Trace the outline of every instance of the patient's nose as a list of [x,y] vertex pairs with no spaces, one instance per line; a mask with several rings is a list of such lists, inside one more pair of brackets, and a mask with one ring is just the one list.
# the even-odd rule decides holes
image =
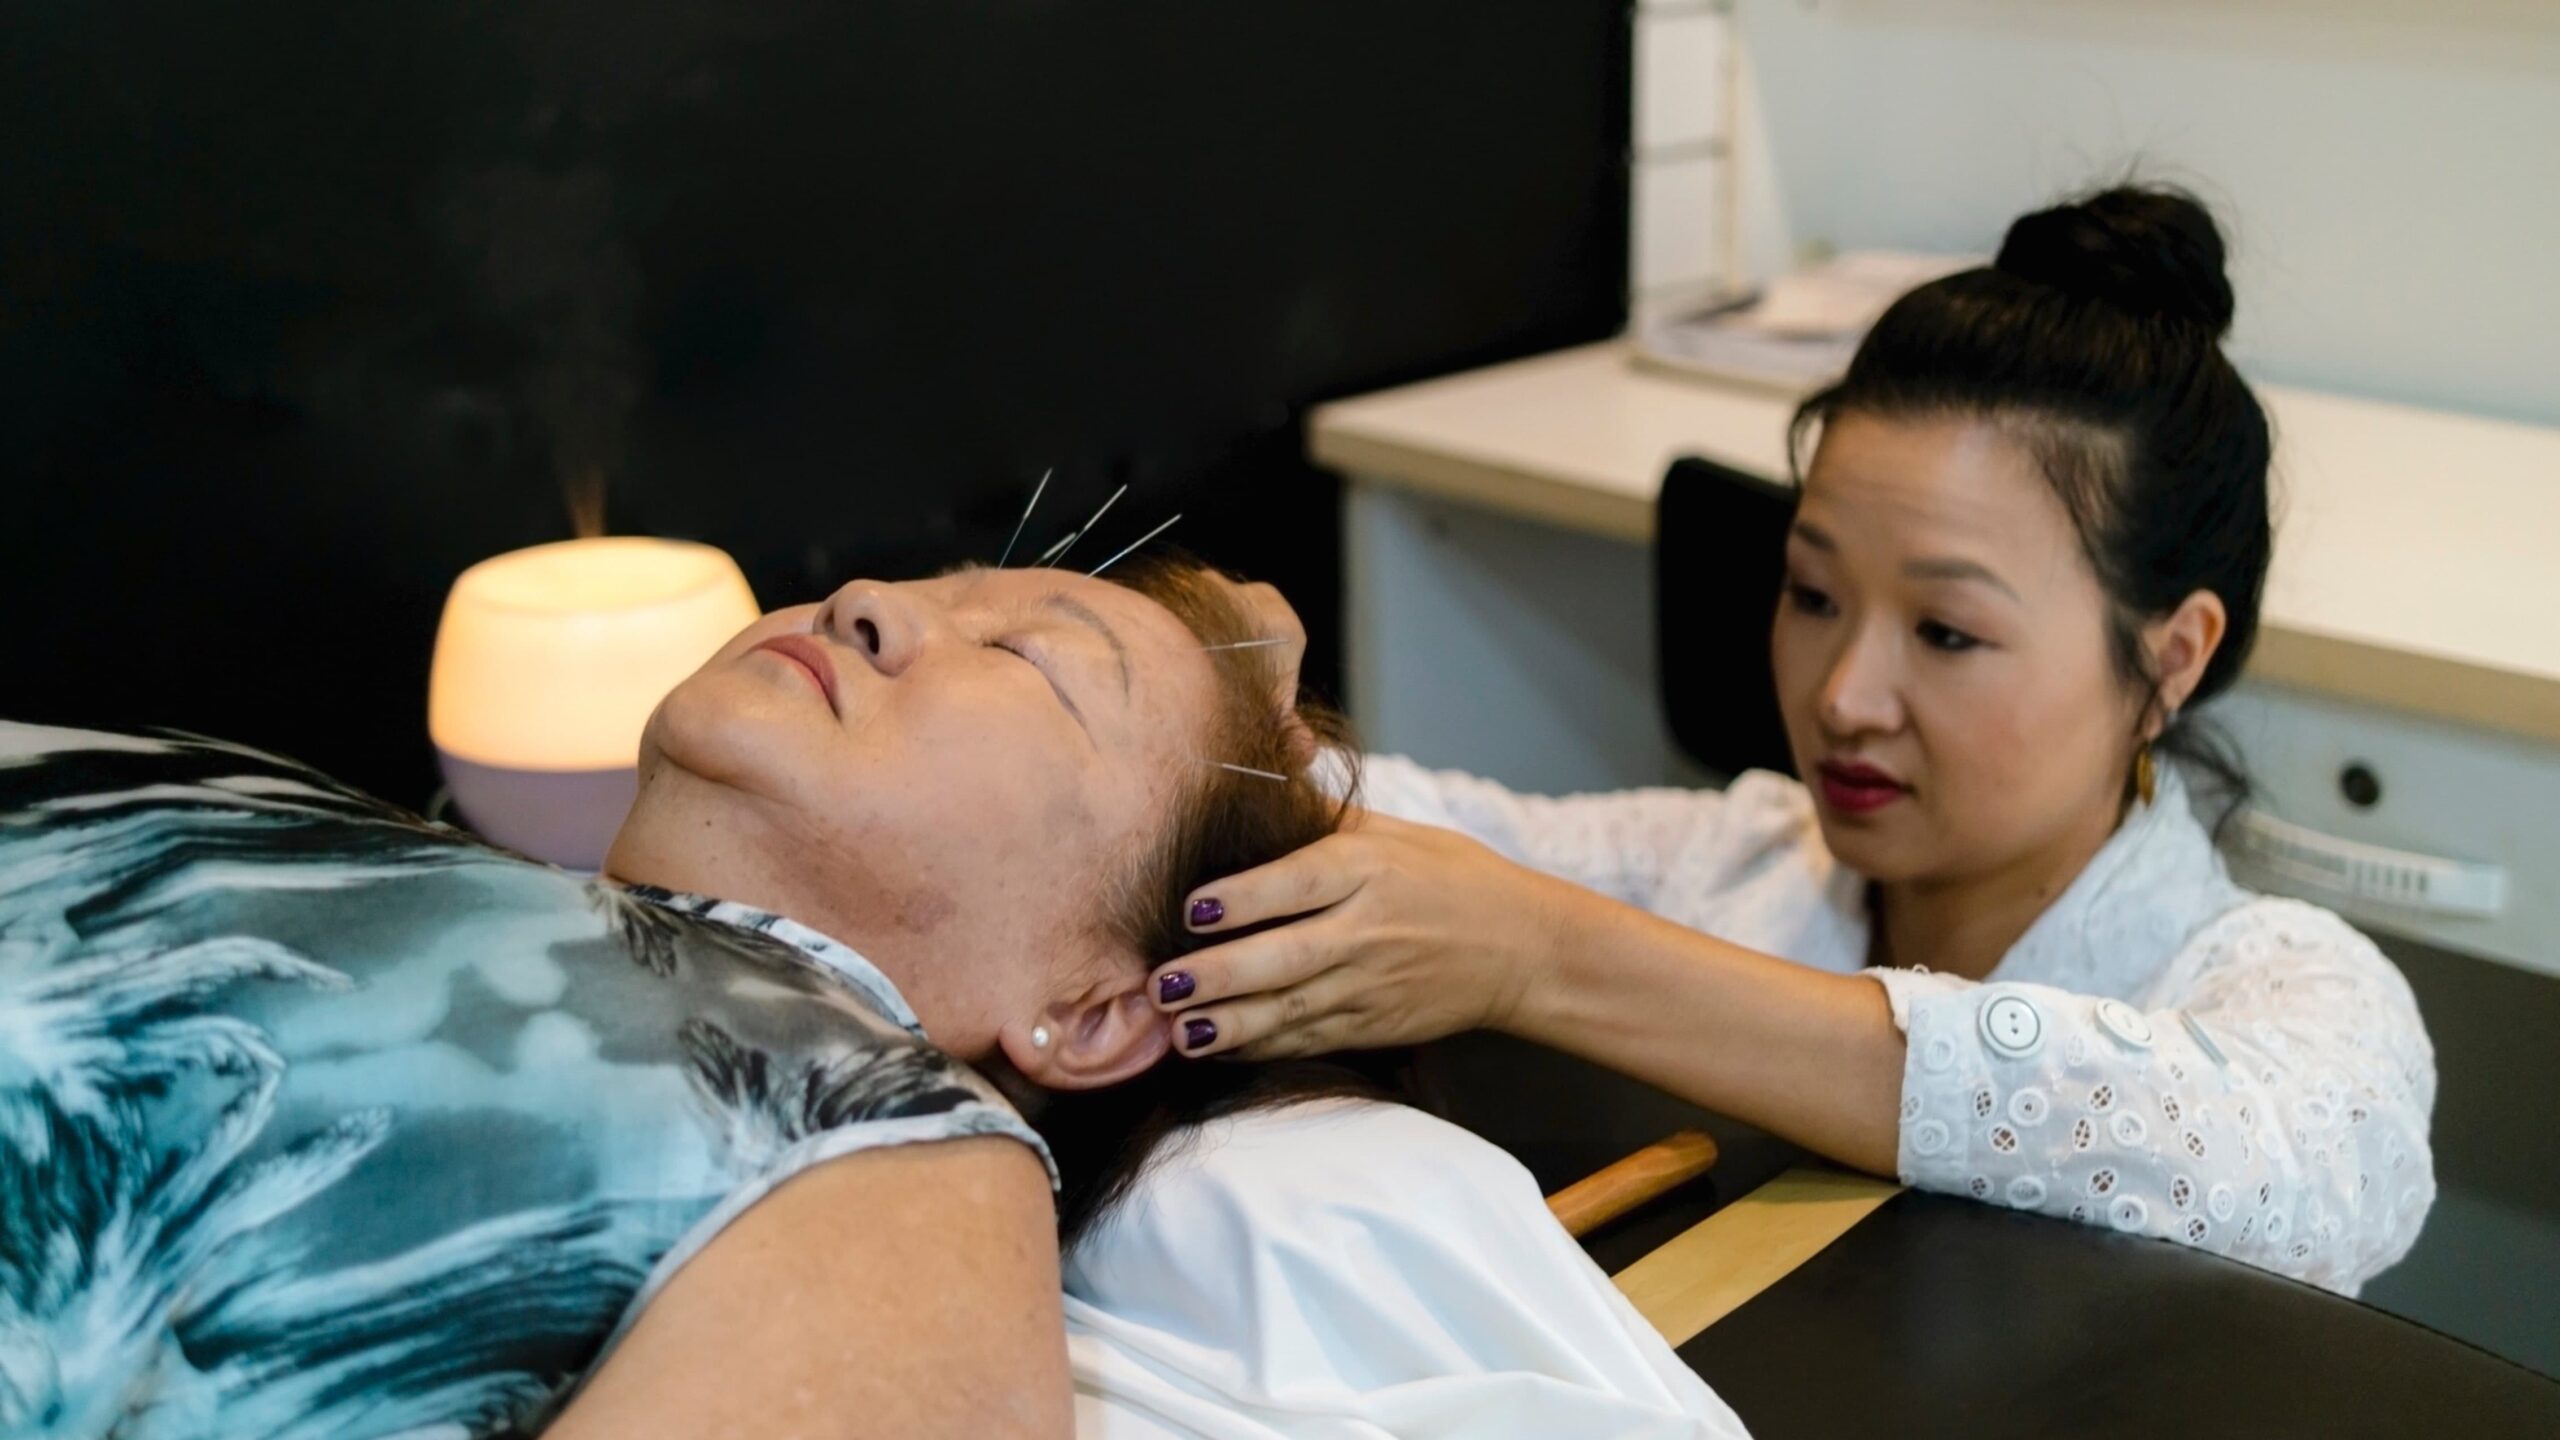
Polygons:
[[831,596],[821,609],[817,627],[824,634],[854,650],[881,675],[893,678],[904,671],[921,652],[929,622],[917,604],[894,587],[871,580],[851,582]]

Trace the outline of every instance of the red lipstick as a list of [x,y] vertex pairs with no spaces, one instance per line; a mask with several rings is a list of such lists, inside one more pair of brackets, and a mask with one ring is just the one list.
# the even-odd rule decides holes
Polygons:
[[1861,762],[1826,761],[1817,770],[1818,791],[1827,807],[1845,816],[1865,816],[1878,812],[1909,794],[1909,787],[1884,770]]
[[831,710],[841,715],[837,674],[825,645],[809,635],[795,633],[774,637],[756,646],[755,651],[768,652],[804,671],[820,692]]

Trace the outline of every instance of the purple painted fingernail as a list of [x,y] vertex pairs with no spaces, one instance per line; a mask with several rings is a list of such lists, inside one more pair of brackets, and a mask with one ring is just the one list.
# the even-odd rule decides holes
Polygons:
[[1193,902],[1189,910],[1189,922],[1194,927],[1204,927],[1216,924],[1224,918],[1225,910],[1222,902],[1214,898],[1202,898]]
[[1170,1004],[1189,998],[1196,991],[1196,978],[1187,971],[1176,970],[1163,974],[1158,981],[1160,1002]]
[[1193,1018],[1184,1023],[1184,1048],[1195,1052],[1215,1042],[1218,1031],[1214,1022],[1205,1018]]

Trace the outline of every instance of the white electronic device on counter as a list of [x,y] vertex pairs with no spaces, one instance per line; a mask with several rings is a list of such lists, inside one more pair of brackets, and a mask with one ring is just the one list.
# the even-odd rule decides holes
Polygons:
[[[2509,872],[2503,864],[2456,859],[2347,840],[2276,818],[2254,807],[2237,816],[2225,842],[2233,858],[2290,890],[2378,912],[2395,912],[2414,920],[2433,918],[2493,919],[2506,911]],[[2350,763],[2346,775],[2371,774],[2369,767]]]
[[2252,683],[2243,685],[2209,711],[2239,745],[2260,794],[2221,834],[2235,878],[2255,889],[2320,903],[2374,930],[2552,975],[2560,975],[2560,760],[2560,749]]

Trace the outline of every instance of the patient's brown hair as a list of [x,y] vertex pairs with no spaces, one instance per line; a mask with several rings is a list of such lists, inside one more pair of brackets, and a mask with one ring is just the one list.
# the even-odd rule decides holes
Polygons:
[[[1356,751],[1338,714],[1281,692],[1288,678],[1274,646],[1209,650],[1218,678],[1218,707],[1158,844],[1127,868],[1103,919],[1112,936],[1161,965],[1201,945],[1182,919],[1183,903],[1197,886],[1280,858],[1339,829],[1356,793]],[[1343,1094],[1397,1099],[1405,1093],[1403,1051],[1270,1063],[1170,1058],[1136,1080],[1108,1090],[1049,1096],[1031,1120],[1050,1145],[1061,1175],[1061,1243],[1073,1243],[1124,1196],[1154,1158],[1198,1123],[1245,1110]],[[1177,556],[1129,563],[1109,577],[1165,606],[1209,647],[1262,639],[1232,586],[1207,567]],[[1335,785],[1320,784],[1311,772],[1320,763],[1350,766]],[[1276,780],[1223,767],[1219,762],[1282,777]]]

